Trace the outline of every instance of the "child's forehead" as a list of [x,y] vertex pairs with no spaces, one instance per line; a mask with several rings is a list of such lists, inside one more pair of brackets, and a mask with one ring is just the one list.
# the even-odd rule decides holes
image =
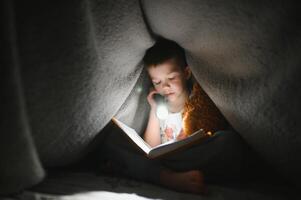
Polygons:
[[163,71],[167,73],[177,72],[181,72],[182,71],[181,68],[177,62],[173,60],[168,60],[164,62],[159,64],[155,65],[149,67],[149,72],[152,71],[161,71],[161,72]]

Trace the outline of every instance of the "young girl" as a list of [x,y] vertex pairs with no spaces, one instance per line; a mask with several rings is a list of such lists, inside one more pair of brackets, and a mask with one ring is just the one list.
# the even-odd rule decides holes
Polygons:
[[[144,139],[149,145],[153,147],[171,140],[177,140],[185,138],[190,134],[202,128],[206,133],[210,134],[216,131],[225,129],[227,125],[226,121],[214,104],[197,83],[193,83],[192,74],[190,69],[186,61],[184,49],[175,42],[161,38],[151,48],[147,50],[143,60],[154,87],[148,94],[147,100],[151,108],[147,127],[144,135]],[[177,190],[196,192],[204,192],[205,190],[203,173],[199,170],[192,170],[180,172],[164,169],[160,173],[160,178],[161,184]],[[156,114],[158,105],[154,99],[154,94],[159,94],[165,97],[168,110],[168,116],[164,119],[159,119]]]

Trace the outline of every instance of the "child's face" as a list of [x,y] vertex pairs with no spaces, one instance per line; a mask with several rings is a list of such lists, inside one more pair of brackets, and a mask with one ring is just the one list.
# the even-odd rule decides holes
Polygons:
[[154,86],[158,93],[166,97],[169,102],[177,102],[177,101],[185,99],[188,94],[186,87],[186,82],[190,77],[191,73],[189,67],[186,67],[185,70],[181,69],[179,65],[173,60],[175,59],[171,59],[169,60],[156,66],[151,66],[148,70],[148,72],[152,81]]

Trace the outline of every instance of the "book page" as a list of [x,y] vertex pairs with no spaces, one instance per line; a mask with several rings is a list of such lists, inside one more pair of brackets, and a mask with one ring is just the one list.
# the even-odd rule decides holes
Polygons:
[[141,149],[147,154],[149,158],[154,158],[159,156],[173,151],[179,148],[183,147],[201,139],[205,139],[210,137],[210,136],[204,133],[202,129],[199,130],[194,133],[186,138],[178,141],[170,141],[152,148],[144,141],[136,131],[120,121],[115,118],[112,118],[112,121],[116,123],[131,140]]
[[151,148],[140,136],[136,131],[120,121],[115,118],[112,118],[113,121],[128,135],[130,139],[134,142],[147,154],[150,152]]
[[156,157],[164,154],[175,150],[188,144],[198,140],[206,137],[203,131],[204,130],[198,130],[198,131],[194,133],[188,137],[182,140],[176,141],[172,141],[159,145],[155,147],[149,152],[149,156],[150,158],[154,158]]

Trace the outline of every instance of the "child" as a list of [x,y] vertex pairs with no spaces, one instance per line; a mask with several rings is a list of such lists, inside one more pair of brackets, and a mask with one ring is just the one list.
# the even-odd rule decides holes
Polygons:
[[[153,47],[147,50],[143,60],[154,87],[149,93],[147,99],[150,106],[150,111],[148,123],[144,136],[144,140],[152,147],[171,140],[182,139],[188,135],[202,128],[209,133],[225,129],[227,124],[223,117],[210,99],[200,87],[197,83],[193,84],[191,71],[186,61],[184,50],[176,43],[166,39],[160,38]],[[160,173],[161,184],[177,190],[181,190],[193,192],[204,192],[205,188],[203,180],[203,173],[199,170],[191,170],[182,172],[178,172],[169,170],[162,170]],[[159,94],[165,97],[169,113],[166,119],[159,119],[156,114],[157,105],[154,99],[154,94]]]
[[[122,137],[122,134],[109,134],[103,147],[107,152],[103,154],[104,159],[108,159],[110,168],[115,173],[134,178],[138,180],[147,181],[165,186],[178,191],[197,193],[204,193],[207,191],[203,180],[214,182],[222,180],[230,180],[238,176],[243,167],[242,162],[244,155],[244,144],[239,136],[233,131],[220,131],[228,128],[226,121],[210,99],[197,83],[193,83],[191,71],[187,64],[184,50],[175,42],[161,38],[152,47],[147,50],[143,60],[148,72],[154,87],[148,94],[147,100],[150,105],[150,111],[148,123],[144,136],[145,141],[151,146],[155,146],[172,139],[181,139],[201,128],[208,132],[214,132],[219,131],[214,138],[205,144],[195,145],[176,154],[167,156],[163,158],[151,160],[139,152]],[[156,111],[157,105],[154,99],[154,94],[159,94],[165,97],[169,113],[168,119],[163,120],[159,120],[156,115]]]

